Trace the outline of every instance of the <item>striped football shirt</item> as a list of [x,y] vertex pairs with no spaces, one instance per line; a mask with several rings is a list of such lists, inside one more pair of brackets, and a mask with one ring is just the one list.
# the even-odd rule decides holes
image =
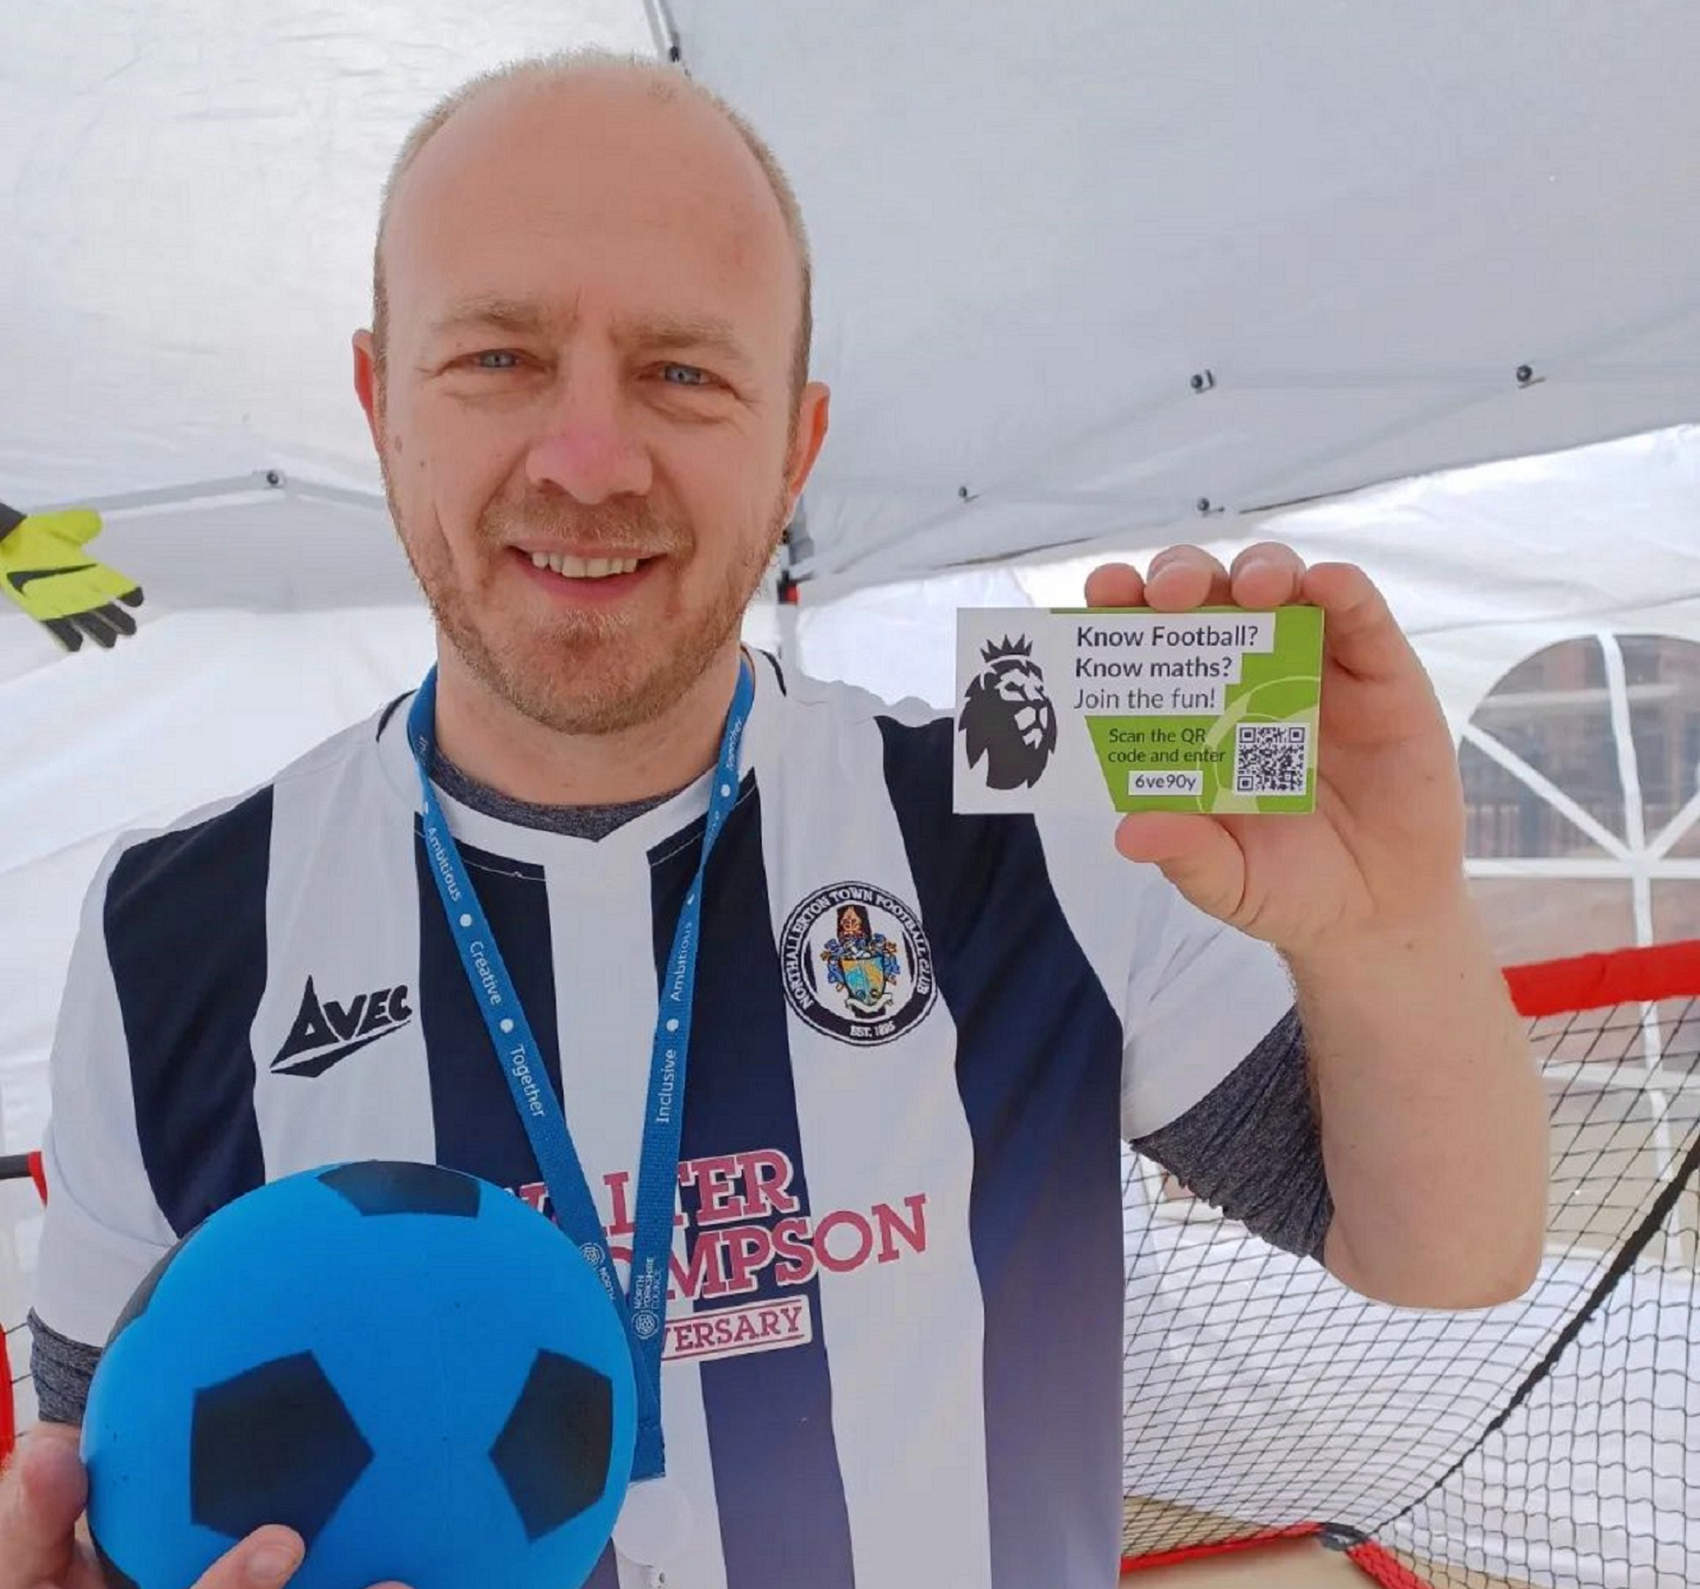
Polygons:
[[[1156,870],[1117,857],[1108,821],[952,814],[953,717],[798,676],[760,655],[738,800],[706,871],[663,1374],[669,1476],[688,1496],[694,1532],[667,1572],[668,1589],[920,1589],[1104,1589],[1116,1581],[1120,1515],[1123,1139],[1276,1243],[1318,1259],[1331,1212],[1289,981],[1273,951],[1193,910]],[[548,1196],[447,927],[425,856],[404,700],[330,739],[260,788],[115,846],[89,892],[55,1043],[36,1351],[104,1340],[131,1291],[164,1251],[213,1210],[268,1180],[336,1160],[430,1160],[492,1181],[547,1212]],[[708,775],[595,840],[496,815],[444,790],[443,804],[564,1106],[617,1261],[629,1244],[658,979],[698,859]],[[647,1580],[609,1548],[592,1589],[633,1589]]]

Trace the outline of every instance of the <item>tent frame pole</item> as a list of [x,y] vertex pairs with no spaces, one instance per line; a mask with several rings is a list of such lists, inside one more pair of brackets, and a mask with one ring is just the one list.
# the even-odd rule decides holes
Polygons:
[[331,502],[340,505],[384,510],[387,504],[382,492],[293,479],[280,470],[271,468],[240,475],[216,477],[169,486],[94,497],[86,497],[32,508],[30,512],[49,512],[80,508],[93,510],[106,519],[188,505],[203,505],[214,501],[261,500],[273,495],[280,501],[291,499]]

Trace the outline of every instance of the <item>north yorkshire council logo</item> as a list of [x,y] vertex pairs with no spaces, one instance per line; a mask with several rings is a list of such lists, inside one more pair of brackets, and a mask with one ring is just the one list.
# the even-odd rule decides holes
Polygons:
[[930,950],[917,913],[895,896],[869,883],[845,882],[821,889],[799,904],[785,923],[780,945],[786,994],[793,1009],[814,1029],[849,1043],[872,1046],[892,1040],[925,1016],[937,996]]

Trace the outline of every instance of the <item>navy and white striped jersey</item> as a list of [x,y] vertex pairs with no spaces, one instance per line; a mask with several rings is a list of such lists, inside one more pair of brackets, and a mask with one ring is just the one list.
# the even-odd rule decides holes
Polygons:
[[[696,1525],[669,1588],[1053,1589],[1114,1584],[1119,1534],[1123,1260],[1118,1139],[1136,1140],[1197,1189],[1285,1244],[1318,1256],[1330,1212],[1288,981],[1274,953],[1191,909],[1158,873],[1117,857],[1107,824],[951,813],[951,717],[787,674],[760,657],[739,799],[707,868],[662,1389],[670,1475],[685,1488]],[[51,1332],[97,1344],[160,1253],[211,1211],[263,1181],[338,1159],[436,1160],[545,1204],[541,1178],[444,920],[421,840],[417,781],[400,703],[323,744],[258,790],[117,846],[90,891],[56,1040],[37,1313]],[[508,823],[444,796],[444,806],[559,1091],[618,1260],[629,1237],[659,971],[697,862],[707,777],[596,842]],[[591,1582],[598,1589],[645,1581],[610,1551]]]

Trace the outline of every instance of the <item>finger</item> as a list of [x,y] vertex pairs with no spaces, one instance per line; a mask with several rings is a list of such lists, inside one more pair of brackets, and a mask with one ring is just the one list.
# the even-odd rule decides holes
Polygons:
[[196,1582],[193,1589],[276,1589],[293,1575],[304,1557],[305,1547],[299,1535],[284,1526],[270,1525],[252,1533],[215,1562]]
[[1208,816],[1183,813],[1150,812],[1126,815],[1116,829],[1116,848],[1129,860],[1155,864],[1192,904],[1219,920],[1233,922],[1240,912],[1245,892],[1245,861],[1239,845],[1222,825]]
[[130,590],[120,593],[118,599],[128,606],[137,607],[143,603],[143,591],[139,585]]
[[1247,548],[1236,557],[1230,569],[1231,600],[1238,606],[1251,610],[1268,610],[1296,601],[1301,588],[1305,567],[1302,559],[1289,547],[1275,542],[1262,542]]
[[74,1528],[87,1500],[87,1477],[78,1455],[77,1430],[61,1425],[39,1425],[21,1439],[4,1492],[4,1506],[0,1510],[0,1589],[17,1589],[55,1581],[65,1573],[74,1553]]
[[1227,571],[1218,559],[1197,546],[1185,545],[1166,549],[1153,558],[1145,578],[1145,600],[1154,610],[1184,611],[1203,605],[1223,605],[1230,600],[1230,579]]
[[44,620],[44,625],[65,648],[68,652],[77,652],[83,643],[83,635],[77,624],[69,618]]
[[90,609],[75,615],[75,621],[89,637],[104,649],[112,649],[118,637],[116,631],[105,621],[98,609]]
[[1377,587],[1362,570],[1352,564],[1324,563],[1311,567],[1302,578],[1302,598],[1324,609],[1325,646],[1330,660],[1355,677],[1367,681],[1389,681],[1403,676],[1421,665]]
[[1144,581],[1136,569],[1125,563],[1116,562],[1099,566],[1089,574],[1085,583],[1085,600],[1088,607],[1120,607],[1141,605],[1144,600]]
[[120,607],[112,603],[108,603],[95,611],[99,618],[123,636],[133,636],[137,630],[136,620]]

